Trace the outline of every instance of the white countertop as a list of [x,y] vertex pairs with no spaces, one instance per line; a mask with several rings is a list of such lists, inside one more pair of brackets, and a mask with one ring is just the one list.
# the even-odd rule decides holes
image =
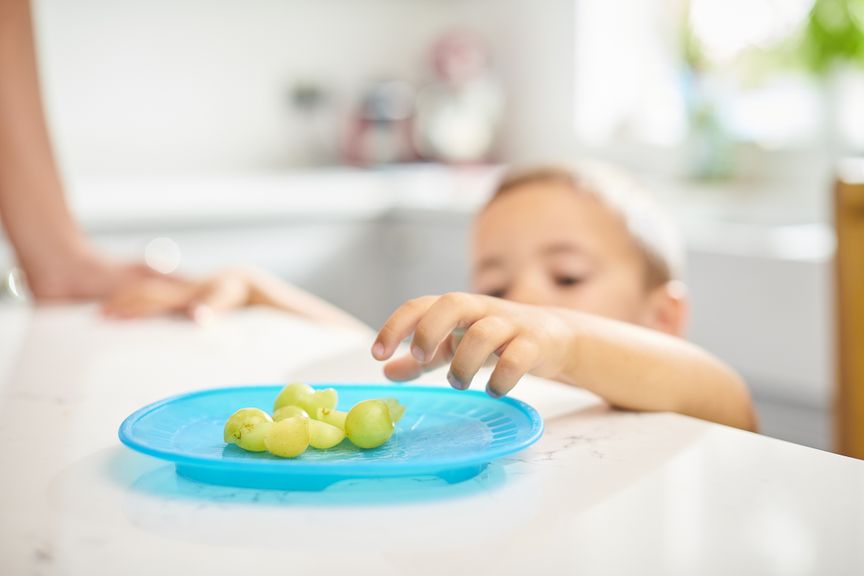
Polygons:
[[531,449],[491,465],[480,477],[453,486],[431,479],[342,483],[318,493],[271,492],[201,485],[176,477],[171,466],[128,450],[117,441],[117,427],[125,416],[145,403],[187,390],[243,383],[281,382],[285,379],[379,381],[379,368],[367,355],[371,335],[324,329],[272,311],[247,310],[203,329],[179,320],[165,319],[127,324],[102,321],[91,307],[30,308],[3,303],[0,316],[0,574],[107,574],[256,574],[265,573],[369,575],[516,574],[864,574],[864,462],[670,414],[640,414],[610,411],[589,394],[534,378],[520,384],[515,395],[533,404],[546,419],[546,435]]

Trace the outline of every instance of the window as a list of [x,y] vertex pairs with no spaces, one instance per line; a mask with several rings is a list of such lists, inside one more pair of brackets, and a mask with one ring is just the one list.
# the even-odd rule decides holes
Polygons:
[[[828,148],[837,153],[864,151],[864,67],[864,0],[621,0],[576,0],[575,129],[578,141],[590,146],[638,145],[643,147],[705,149],[703,175],[724,175],[723,151],[740,144],[750,144],[762,150],[804,150]],[[841,59],[816,72],[806,67],[805,41],[826,41],[822,36],[804,37],[811,32],[815,10],[827,14],[828,25],[862,35],[859,61]]]

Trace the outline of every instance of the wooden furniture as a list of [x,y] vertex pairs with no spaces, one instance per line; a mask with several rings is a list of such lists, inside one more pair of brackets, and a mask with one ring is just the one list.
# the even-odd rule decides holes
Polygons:
[[837,247],[835,259],[836,283],[837,375],[834,405],[835,448],[837,452],[864,460],[864,159],[847,161],[841,165],[835,187],[835,222],[837,238]]

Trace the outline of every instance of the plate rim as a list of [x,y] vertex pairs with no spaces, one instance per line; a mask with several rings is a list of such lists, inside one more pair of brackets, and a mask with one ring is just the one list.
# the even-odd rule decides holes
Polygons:
[[456,391],[448,387],[431,385],[391,383],[309,382],[313,388],[341,387],[360,388],[384,388],[435,394],[466,394],[506,403],[520,412],[528,419],[530,426],[528,435],[522,440],[493,449],[489,449],[481,455],[470,455],[460,458],[437,458],[415,463],[409,461],[391,462],[378,460],[373,462],[326,460],[307,461],[288,459],[271,459],[232,461],[218,457],[196,456],[181,452],[156,448],[137,440],[131,432],[138,421],[154,411],[176,401],[219,393],[282,388],[286,384],[266,384],[238,385],[209,388],[181,393],[152,402],[134,411],[125,418],[118,429],[119,440],[126,446],[138,452],[179,465],[211,468],[224,471],[233,470],[260,473],[290,473],[298,475],[319,475],[346,474],[354,476],[375,473],[384,475],[405,466],[406,462],[416,470],[430,470],[452,469],[487,463],[499,458],[522,451],[537,442],[544,433],[544,422],[538,411],[526,402],[507,396],[493,400],[484,392],[473,390]]

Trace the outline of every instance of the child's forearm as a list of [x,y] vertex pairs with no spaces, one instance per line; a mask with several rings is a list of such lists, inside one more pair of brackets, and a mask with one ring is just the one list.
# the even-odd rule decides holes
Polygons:
[[699,348],[683,340],[635,326],[567,310],[560,311],[572,329],[571,353],[557,379],[584,388],[597,394],[614,406],[628,409],[650,411],[671,411],[747,430],[755,430],[757,425],[749,393],[746,386],[739,376],[723,363]]
[[339,308],[303,290],[288,284],[275,277],[263,272],[257,271],[246,271],[250,282],[250,290],[249,305],[264,305],[284,310],[317,321],[365,331],[371,330],[366,324]]
[[[685,341],[632,325],[567,309],[519,304],[481,295],[452,293],[441,296],[426,296],[406,302],[393,313],[381,329],[372,347],[372,355],[379,360],[390,360],[403,340],[413,332],[410,354],[390,361],[384,368],[390,379],[410,379],[445,362],[450,362],[449,382],[456,388],[467,389],[483,362],[495,353],[498,359],[486,385],[490,395],[501,396],[508,393],[525,373],[558,380],[593,391],[615,406],[634,410],[672,411],[715,422],[750,430],[755,429],[756,423],[748,391],[741,379],[720,361]],[[462,338],[454,338],[453,331],[458,328],[466,328]]]

